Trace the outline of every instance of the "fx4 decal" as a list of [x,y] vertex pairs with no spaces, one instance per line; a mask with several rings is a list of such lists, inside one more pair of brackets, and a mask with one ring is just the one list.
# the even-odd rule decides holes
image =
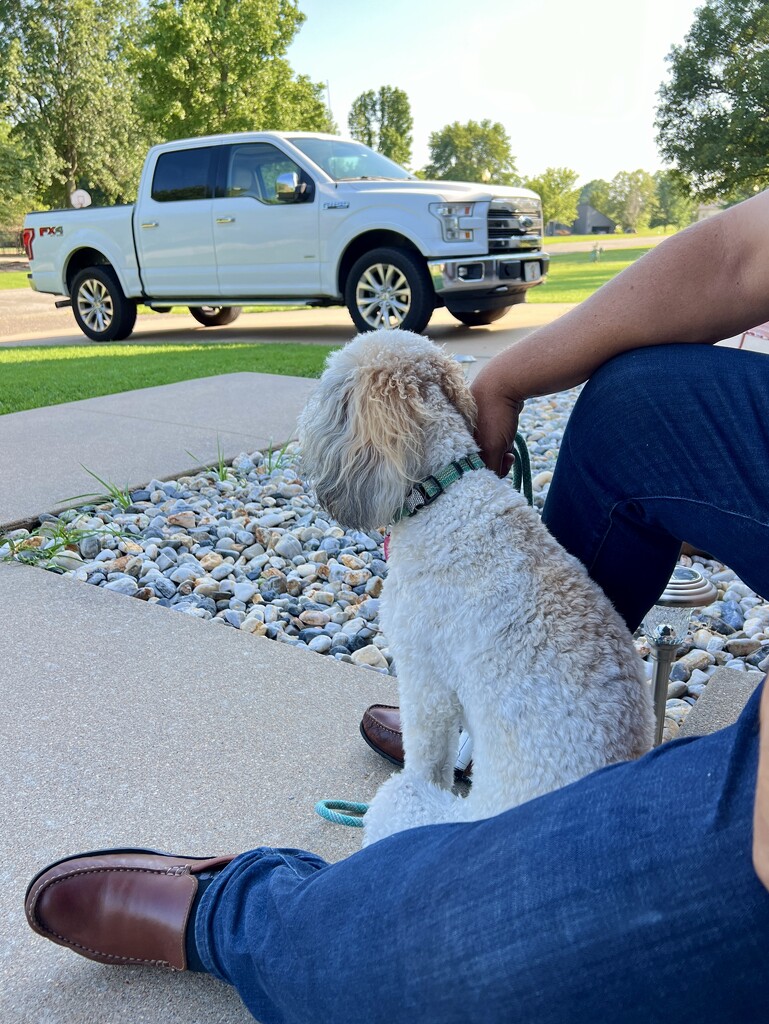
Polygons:
[[39,227],[39,236],[42,237],[48,235],[55,236],[59,236],[63,235],[63,226],[53,226],[51,227]]

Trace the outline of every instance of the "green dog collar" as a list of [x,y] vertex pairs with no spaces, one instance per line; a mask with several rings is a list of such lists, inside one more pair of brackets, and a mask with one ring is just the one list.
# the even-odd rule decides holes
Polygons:
[[392,522],[397,523],[403,518],[413,516],[422,508],[432,503],[448,486],[461,478],[465,473],[475,470],[486,468],[484,463],[478,454],[473,453],[452,462],[424,480],[416,484],[407,494],[404,504],[394,518]]

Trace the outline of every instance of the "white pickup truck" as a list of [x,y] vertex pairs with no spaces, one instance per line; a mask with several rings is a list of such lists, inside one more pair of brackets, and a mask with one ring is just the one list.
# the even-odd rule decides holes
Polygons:
[[546,276],[549,258],[542,250],[542,215],[539,197],[527,189],[445,181],[425,182],[362,144],[323,134],[255,132],[174,141],[152,148],[146,159],[135,205],[29,213],[22,232],[33,290],[67,297],[57,305],[71,305],[79,327],[95,341],[121,340],[131,335],[139,302],[161,312],[182,304],[205,326],[232,323],[244,304],[274,303],[322,306],[346,305],[359,331],[388,326],[422,332],[438,305],[469,326],[495,322]]

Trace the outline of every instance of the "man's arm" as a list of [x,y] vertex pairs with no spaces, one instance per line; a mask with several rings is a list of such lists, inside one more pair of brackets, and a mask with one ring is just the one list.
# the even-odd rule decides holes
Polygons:
[[570,388],[588,379],[597,368],[615,355],[638,347],[675,342],[712,343],[769,320],[769,190],[665,240],[565,316],[536,331],[492,360],[478,375],[472,386],[479,410],[477,436],[488,465],[497,469],[513,440],[522,399]]

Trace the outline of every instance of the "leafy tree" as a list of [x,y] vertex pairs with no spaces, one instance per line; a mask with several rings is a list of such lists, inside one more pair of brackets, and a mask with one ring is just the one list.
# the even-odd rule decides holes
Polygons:
[[577,218],[577,208],[581,191],[575,187],[579,174],[568,168],[560,168],[547,168],[541,175],[524,180],[524,185],[540,195],[543,208],[543,221],[545,225],[550,221],[556,221],[569,225]]
[[67,205],[70,192],[79,185],[96,188],[109,200],[125,199],[132,191],[141,158],[137,145],[137,124],[132,112],[132,96],[120,41],[128,35],[135,16],[137,0],[0,0],[0,80],[4,81],[6,114],[12,130],[4,145],[17,144],[27,156],[27,168],[35,180],[33,189],[47,205]]
[[139,84],[139,109],[152,136],[164,139],[243,130],[329,130],[333,126],[322,96],[322,87],[293,72],[284,55],[304,19],[295,0],[150,0],[131,60]]
[[407,94],[397,87],[383,86],[376,93],[372,90],[360,94],[353,102],[348,118],[348,126],[352,137],[402,165],[408,165],[411,158],[413,119]]
[[594,179],[582,188],[579,198],[579,204],[588,204],[598,211],[606,216],[609,216],[608,211],[610,203],[609,199],[610,187],[610,183],[601,179]]
[[663,156],[690,178],[694,192],[703,199],[738,199],[769,185],[769,5],[763,0],[707,0],[696,12],[694,22],[682,45],[673,47],[667,59],[670,65],[670,78],[659,87],[660,103],[657,110],[658,145]]
[[520,184],[509,137],[500,123],[486,119],[480,122],[471,120],[464,124],[454,122],[431,134],[428,141],[431,161],[425,169],[427,178],[461,181],[488,181],[508,185]]
[[12,138],[10,123],[0,120],[0,235],[12,234],[20,230],[26,213],[38,205],[35,183],[35,162],[19,141]]
[[616,221],[626,230],[637,231],[648,227],[655,210],[656,191],[654,178],[647,172],[640,169],[632,172],[619,172],[612,180],[609,187],[608,208],[602,212]]
[[696,205],[691,196],[689,185],[685,177],[675,170],[657,171],[654,175],[656,194],[655,212],[651,220],[651,226],[662,226],[666,228],[671,225],[681,228],[691,223],[695,216]]

